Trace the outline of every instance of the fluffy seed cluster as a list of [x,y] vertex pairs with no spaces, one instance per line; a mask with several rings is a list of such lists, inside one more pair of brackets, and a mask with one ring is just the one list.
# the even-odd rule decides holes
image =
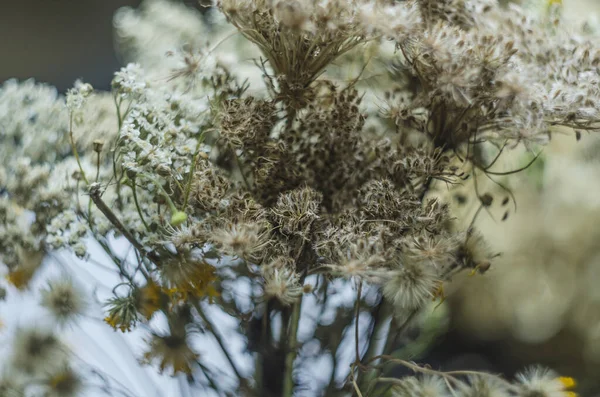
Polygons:
[[[461,271],[490,268],[492,257],[474,230],[454,230],[447,204],[429,195],[432,182],[459,183],[476,171],[486,173],[504,151],[524,143],[530,149],[550,138],[557,125],[579,131],[600,129],[599,53],[596,33],[563,23],[555,11],[534,15],[516,6],[507,8],[486,0],[412,0],[403,2],[354,0],[219,0],[203,17],[182,5],[160,0],[147,0],[139,10],[122,9],[115,18],[119,41],[130,63],[115,73],[110,93],[98,93],[81,81],[63,98],[52,88],[32,82],[7,81],[0,87],[0,259],[8,266],[8,280],[16,287],[26,289],[46,253],[66,248],[82,259],[89,259],[87,239],[93,239],[106,252],[123,280],[106,303],[106,323],[124,333],[142,322],[151,332],[144,362],[192,375],[201,357],[192,347],[193,330],[213,334],[230,362],[229,348],[202,309],[210,302],[239,320],[239,329],[249,329],[246,350],[255,354],[262,366],[253,382],[240,378],[238,395],[259,384],[273,395],[293,395],[296,369],[310,362],[299,334],[299,321],[309,321],[299,308],[314,300],[323,318],[336,285],[357,285],[355,308],[340,307],[331,333],[324,318],[317,319],[315,335],[325,339],[321,353],[335,356],[352,318],[365,306],[391,305],[398,316],[415,314],[434,298],[443,297],[443,283]],[[42,303],[62,322],[81,312],[84,307],[71,286],[60,282],[45,289]],[[14,365],[29,373],[35,372],[33,356],[46,359],[60,351],[51,337],[22,335]],[[410,377],[396,386],[397,396],[448,396],[443,376]],[[538,375],[523,380],[519,393],[568,393],[565,382]],[[260,89],[243,80],[232,65],[244,64],[240,53],[254,55]],[[51,377],[50,386],[78,389],[72,373],[67,369]],[[111,248],[114,237],[128,242],[133,252],[124,259]],[[239,305],[235,282],[250,283],[247,305]],[[169,330],[155,331],[152,320],[157,312],[166,320]],[[485,391],[496,387],[473,380],[464,387]],[[489,194],[477,192],[483,210],[494,200]],[[238,40],[239,48],[227,51],[227,37]],[[226,26],[239,32],[217,41]],[[350,58],[363,60],[358,73]],[[322,389],[338,389],[335,378]],[[237,377],[244,378],[234,363],[230,363]]]

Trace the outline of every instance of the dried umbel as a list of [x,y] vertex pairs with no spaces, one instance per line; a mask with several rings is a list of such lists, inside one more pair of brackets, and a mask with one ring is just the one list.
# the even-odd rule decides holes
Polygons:
[[280,195],[276,204],[271,211],[277,224],[284,234],[298,235],[309,240],[312,224],[319,219],[320,204],[322,200],[321,194],[309,188],[302,188]]
[[332,0],[320,4],[316,1],[303,2],[295,0],[283,0],[275,1],[219,0],[216,5],[226,16],[229,22],[236,26],[243,35],[257,45],[273,70],[278,87],[272,87],[276,93],[276,99],[283,102],[288,108],[299,109],[305,106],[312,95],[310,86],[322,72],[324,68],[341,55],[365,41],[366,33],[358,20],[359,7],[356,2]]
[[[304,382],[317,355],[332,360],[330,383],[314,385],[313,395],[351,390],[370,395],[386,382],[385,365],[374,365],[381,345],[393,350],[396,327],[402,332],[431,301],[444,298],[443,284],[462,271],[483,273],[493,265],[493,255],[473,228],[456,230],[447,204],[431,194],[435,180],[449,187],[472,178],[481,212],[489,209],[496,199],[476,185],[477,177],[505,176],[492,168],[503,152],[524,142],[530,149],[547,140],[557,126],[594,131],[600,129],[596,38],[582,30],[576,37],[547,16],[530,16],[518,7],[505,9],[484,0],[403,1],[329,0],[220,0],[210,12],[220,12],[241,35],[224,34],[225,24],[213,15],[214,26],[205,29],[198,14],[175,3],[151,0],[140,10],[121,10],[115,24],[132,62],[115,73],[111,93],[102,94],[79,82],[64,99],[43,84],[7,82],[0,89],[1,158],[0,179],[0,257],[9,266],[8,279],[15,286],[25,290],[46,253],[65,248],[94,264],[88,241],[93,238],[108,255],[121,279],[105,306],[107,324],[123,333],[143,324],[149,335],[145,362],[192,376],[195,370],[203,371],[200,382],[210,389],[222,384],[213,375],[221,371],[237,380],[218,392],[289,397],[313,383]],[[446,395],[475,393],[570,392],[551,378],[546,389],[531,382],[515,386],[435,373],[410,363],[394,361],[426,376],[394,381],[396,395]],[[84,308],[66,285],[56,284],[44,291],[44,303],[58,318],[69,319]],[[234,317],[236,332],[245,332],[243,351],[253,352],[253,374],[242,370],[214,313]],[[229,363],[226,369],[192,348],[202,335],[209,334]],[[44,362],[53,357],[52,338],[34,338]],[[386,342],[361,348],[361,340],[373,340],[393,317]],[[30,355],[13,363],[24,373],[37,373]],[[125,258],[110,245],[115,237],[132,248]],[[353,362],[341,362],[345,346],[353,345]],[[23,224],[14,208],[31,213],[33,221]],[[155,330],[158,318],[166,319],[166,330]],[[253,70],[245,60],[259,55]],[[374,313],[367,328],[363,314]],[[309,345],[312,340],[322,341],[315,350]],[[355,343],[346,343],[348,335],[355,335]]]

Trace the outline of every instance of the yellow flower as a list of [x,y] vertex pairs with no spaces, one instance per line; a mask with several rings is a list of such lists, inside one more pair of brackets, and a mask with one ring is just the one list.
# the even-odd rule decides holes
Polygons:
[[576,385],[576,380],[570,377],[559,377],[559,381],[564,385],[565,389],[571,389],[575,387]]
[[6,280],[11,284],[20,290],[22,290],[26,288],[30,281],[33,276],[34,272],[24,268],[20,267],[15,270],[10,272],[6,277]]
[[79,395],[82,387],[82,383],[80,378],[72,369],[67,366],[65,366],[50,376],[47,382],[49,389],[47,396],[58,397],[73,397]]
[[168,367],[172,368],[172,374],[174,375],[179,372],[190,374],[192,370],[191,366],[195,363],[198,358],[198,354],[194,352],[188,344],[185,335],[181,336],[171,335],[166,336],[152,335],[152,338],[148,341],[150,350],[143,354],[144,359],[142,363],[149,364],[156,359],[159,363],[159,370],[161,374]]
[[114,313],[113,314],[108,316],[104,318],[104,321],[108,324],[114,329],[116,330],[118,328],[123,332],[127,332],[131,331],[131,326],[126,324],[122,323],[120,317]]
[[562,377],[562,376],[557,379],[561,382],[564,387],[565,391],[565,396],[568,397],[577,397],[578,395],[577,393],[572,391],[568,391],[569,389],[573,389],[577,384],[574,378],[568,377]]
[[33,277],[36,271],[40,266],[45,254],[43,251],[38,251],[26,250],[20,247],[17,247],[19,261],[19,265],[6,276],[6,280],[11,284],[20,290],[22,290],[26,288]]
[[213,285],[217,278],[215,267],[205,262],[189,262],[177,260],[165,264],[161,270],[165,279],[169,282],[170,288],[165,291],[170,298],[175,301],[186,300],[189,295],[197,297],[207,297],[211,300],[220,295]]
[[132,326],[136,324],[138,320],[137,310],[135,306],[135,298],[130,296],[126,297],[117,297],[109,300],[106,305],[109,307],[108,314],[103,320],[110,325],[114,329],[119,329],[123,332],[130,331]]
[[151,279],[146,285],[138,291],[137,300],[137,307],[139,312],[148,320],[150,320],[154,313],[160,309],[163,295],[162,291],[160,286]]

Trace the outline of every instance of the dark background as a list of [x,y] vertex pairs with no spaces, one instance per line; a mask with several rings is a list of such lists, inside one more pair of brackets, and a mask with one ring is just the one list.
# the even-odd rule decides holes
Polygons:
[[39,81],[54,84],[62,91],[69,88],[78,77],[98,88],[108,89],[113,72],[119,68],[120,62],[114,50],[112,17],[115,11],[121,6],[138,6],[140,0],[0,0],[0,82],[10,78],[26,79],[32,77]]

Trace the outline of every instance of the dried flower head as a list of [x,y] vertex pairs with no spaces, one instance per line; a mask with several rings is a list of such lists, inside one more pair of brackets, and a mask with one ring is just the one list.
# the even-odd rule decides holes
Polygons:
[[518,397],[575,397],[576,393],[572,391],[576,384],[573,378],[565,377],[561,377],[552,371],[548,369],[540,367],[532,367],[517,375],[517,379],[519,383]]
[[150,279],[146,285],[135,292],[137,310],[148,320],[150,320],[155,312],[159,310],[163,301],[164,295],[160,286],[154,280]]
[[45,397],[73,397],[80,396],[83,389],[83,381],[79,374],[77,374],[70,366],[64,365],[52,370],[49,374],[45,382],[46,389],[45,392]]
[[83,292],[75,285],[71,279],[67,278],[65,279],[58,279],[49,281],[47,286],[41,292],[41,305],[48,309],[59,324],[65,324],[74,320],[84,312],[86,306]]
[[317,249],[324,254],[330,254],[326,257],[333,262],[325,265],[333,275],[348,278],[357,278],[370,281],[379,282],[385,271],[383,267],[388,261],[384,254],[381,242],[376,239],[358,236],[352,233],[347,234],[337,233],[332,229],[334,239],[330,240],[321,241]]
[[456,254],[459,248],[460,241],[456,236],[443,234],[438,236],[432,235],[424,234],[417,236],[412,236],[406,243],[406,258],[412,261],[423,263],[423,264],[443,268],[451,264],[455,261]]
[[388,278],[384,281],[383,290],[384,296],[396,307],[403,310],[411,311],[420,308],[434,297],[434,292],[439,286],[439,276],[431,265],[422,265],[411,262],[407,262],[390,272]]
[[437,375],[423,375],[418,377],[409,376],[401,379],[401,380],[392,390],[392,395],[395,397],[447,397],[451,395],[443,378]]
[[191,257],[180,256],[171,259],[162,263],[160,269],[161,279],[168,288],[171,294],[177,294],[184,297],[188,296],[203,297],[207,296],[211,300],[219,295],[213,284],[218,280],[215,267],[203,260]]
[[150,364],[155,360],[159,362],[159,370],[161,373],[167,368],[171,368],[173,376],[180,372],[191,374],[193,365],[198,360],[198,354],[194,352],[188,343],[186,335],[180,336],[172,335],[162,336],[154,334],[148,342],[149,350],[145,353],[143,363]]
[[50,331],[39,328],[29,328],[25,329],[19,329],[14,340],[12,362],[15,368],[23,371],[28,374],[35,375],[43,374],[60,364],[66,362],[68,355],[66,349],[56,335]]
[[320,206],[322,199],[322,195],[313,189],[309,188],[300,188],[280,195],[276,204],[271,210],[275,220],[275,224],[279,226],[281,231],[286,234],[298,235],[308,240],[310,236],[311,227],[314,222],[319,219]]
[[459,388],[461,397],[510,397],[511,395],[507,382],[490,375],[486,376],[482,375],[470,375],[467,380],[467,384],[463,385]]
[[263,0],[253,2],[240,0],[220,0],[216,4],[233,25],[247,38],[258,46],[273,70],[279,87],[271,86],[272,90],[277,92],[278,99],[282,100],[288,108],[300,109],[305,106],[312,92],[310,87],[325,67],[337,58],[365,40],[365,32],[358,18],[359,9],[354,2],[330,0],[323,4],[314,4],[293,0],[280,0],[275,2]]
[[283,305],[290,305],[297,301],[304,291],[299,281],[300,276],[292,267],[290,258],[278,257],[268,264],[261,267],[261,271],[264,281],[263,289],[266,299],[273,298],[278,299]]
[[211,239],[222,251],[226,255],[234,256],[251,261],[259,259],[261,252],[270,242],[270,227],[263,222],[259,223],[255,222],[245,222],[241,223],[234,223],[215,231]]

